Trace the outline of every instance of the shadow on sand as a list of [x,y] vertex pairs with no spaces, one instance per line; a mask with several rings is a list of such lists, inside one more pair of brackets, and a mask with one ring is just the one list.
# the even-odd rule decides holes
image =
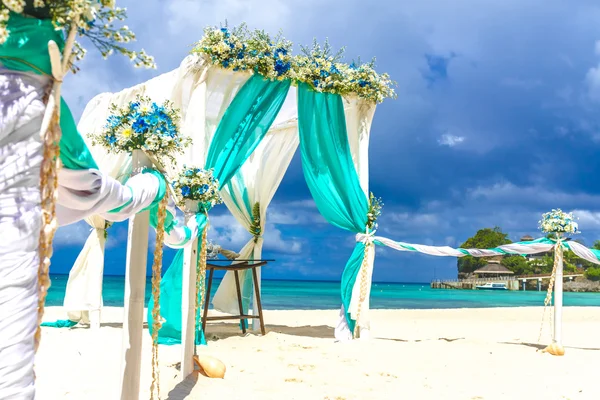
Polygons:
[[[282,325],[265,325],[266,334],[272,332],[295,336],[332,339],[334,336],[334,328],[325,325],[317,326],[307,326],[293,327]],[[214,341],[236,336],[241,337],[245,336],[242,332],[238,325],[234,324],[220,323],[207,324],[205,333],[207,341]],[[260,335],[259,330],[258,332],[247,330],[247,334]]]
[[[529,343],[525,342],[500,342],[500,344],[510,345],[523,346],[537,349],[538,350],[542,350],[544,349],[548,346],[544,344]],[[572,349],[590,351],[600,351],[600,348],[590,348],[580,347],[568,346],[564,346],[565,349]]]

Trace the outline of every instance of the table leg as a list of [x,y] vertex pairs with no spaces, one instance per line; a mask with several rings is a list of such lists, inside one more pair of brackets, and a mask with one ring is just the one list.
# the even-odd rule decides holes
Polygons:
[[257,303],[262,336],[263,335],[265,335],[265,328],[262,309],[261,299],[260,294],[260,290],[258,286],[258,279],[257,274],[256,267],[252,267],[253,279],[253,284],[255,291],[255,295]]
[[[237,269],[234,273],[235,278],[237,295],[239,308],[240,316],[244,315],[243,308],[241,292],[238,272]],[[246,332],[246,323],[245,325],[246,319],[241,318],[240,321],[242,329],[243,334],[247,333]]]
[[206,332],[205,329],[207,320],[208,312],[210,301],[210,296],[213,278],[214,273],[214,269],[211,268],[209,271],[209,277],[208,281],[206,294],[205,299],[204,310],[202,324],[202,330],[206,336]]

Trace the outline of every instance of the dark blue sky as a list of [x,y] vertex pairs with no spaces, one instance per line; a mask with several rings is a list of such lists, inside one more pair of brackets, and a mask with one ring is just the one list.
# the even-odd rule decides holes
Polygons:
[[[335,1],[239,0],[217,1],[150,1],[119,1],[131,14],[128,24],[138,35],[138,44],[156,57],[159,68],[155,71],[136,70],[117,57],[103,62],[90,53],[76,76],[68,76],[63,93],[77,117],[91,98],[104,91],[118,91],[177,67],[207,25],[214,25],[227,20],[231,26],[246,21],[251,29],[260,28],[275,34],[280,29],[298,47],[328,37],[334,47],[346,46],[347,59],[377,57],[378,70],[388,72],[398,83],[398,100],[388,100],[378,107],[371,132],[370,162],[371,190],[385,202],[379,233],[395,240],[424,244],[457,246],[482,227],[501,226],[514,240],[525,234],[536,235],[540,214],[557,207],[577,213],[586,244],[600,238],[600,158],[596,157],[600,147],[600,5],[597,1],[516,0],[394,1]],[[353,246],[353,235],[328,225],[313,207],[297,154],[269,210],[265,240],[265,255],[279,260],[264,271],[264,278],[338,279]],[[435,277],[455,277],[457,261],[378,248],[373,279],[380,281],[427,281]],[[90,229],[84,223],[58,230],[52,272],[68,272]],[[249,237],[222,206],[213,212],[211,236],[223,246],[237,251]],[[111,274],[124,273],[127,224],[118,224],[110,232],[105,271]]]

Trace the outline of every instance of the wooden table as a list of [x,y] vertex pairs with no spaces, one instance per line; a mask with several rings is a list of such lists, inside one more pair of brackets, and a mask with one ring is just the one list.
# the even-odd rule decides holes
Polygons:
[[[265,336],[265,330],[260,293],[256,268],[266,265],[270,261],[275,260],[237,260],[233,263],[229,265],[217,265],[212,263],[220,261],[227,262],[233,262],[230,260],[211,260],[211,263],[206,262],[206,267],[209,272],[206,300],[204,306],[204,311],[202,321],[202,326],[203,332],[205,332],[206,322],[209,321],[226,320],[239,319],[240,321],[242,332],[246,334],[246,326],[245,322],[247,319],[258,318],[260,322],[261,332]],[[214,316],[208,317],[208,310],[210,302],[210,296],[213,278],[215,270],[234,271],[239,310],[239,315]],[[258,315],[252,315],[244,314],[243,310],[241,290],[238,271],[242,271],[252,269],[253,284],[258,311]]]

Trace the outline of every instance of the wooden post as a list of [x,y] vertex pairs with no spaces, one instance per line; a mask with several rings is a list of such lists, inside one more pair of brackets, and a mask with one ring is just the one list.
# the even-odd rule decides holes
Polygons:
[[[145,211],[132,216],[129,220],[128,244],[127,251],[125,283],[124,312],[121,369],[121,383],[120,400],[139,400],[142,347],[143,322],[148,246],[149,218],[149,211]],[[134,173],[140,171],[142,167],[152,165],[142,151],[136,149],[132,154],[132,166]]]
[[554,286],[554,328],[553,341],[562,347],[562,317],[563,295],[563,262],[562,251],[558,261],[558,262]]
[[[181,382],[194,371],[194,363],[193,359],[195,344],[196,289],[197,264],[198,252],[197,254],[198,238],[196,237],[184,250],[184,261],[182,275],[182,306],[181,359]],[[195,218],[195,215],[186,213],[186,225],[190,218]]]
[[[252,284],[257,285],[258,293],[261,294],[261,267],[256,267],[256,279]],[[259,304],[256,294],[256,289],[253,292],[253,310],[252,315],[255,316],[259,315]],[[261,321],[256,318],[252,318],[252,330],[257,331],[262,328],[261,325]]]

